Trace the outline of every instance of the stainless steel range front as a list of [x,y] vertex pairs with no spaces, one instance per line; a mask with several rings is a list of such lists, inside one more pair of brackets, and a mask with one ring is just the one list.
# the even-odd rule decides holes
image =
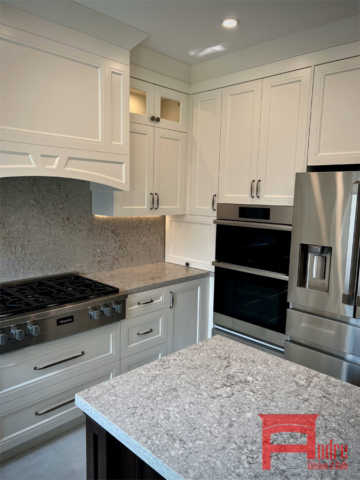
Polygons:
[[39,278],[18,282],[13,282],[0,284],[0,353],[3,354],[44,342],[58,339],[103,326],[124,319],[127,294],[120,294],[118,289],[72,273],[70,274]]
[[218,204],[216,244],[215,279],[214,312],[214,334],[234,335],[238,340],[253,346],[283,355],[286,337],[285,332],[286,313],[288,306],[287,299],[293,207],[287,206],[277,206]]
[[360,251],[360,172],[297,173],[296,178],[288,301],[292,304],[287,314],[286,331],[291,340],[285,344],[285,358],[356,385],[360,385],[360,288],[359,273]]

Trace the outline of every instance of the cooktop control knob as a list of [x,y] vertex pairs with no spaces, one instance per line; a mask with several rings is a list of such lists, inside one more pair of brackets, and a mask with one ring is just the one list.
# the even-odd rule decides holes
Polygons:
[[110,306],[107,304],[103,304],[105,305],[101,305],[101,310],[105,316],[110,316],[112,314],[112,310]]
[[113,306],[114,311],[117,313],[122,313],[122,305],[118,302],[113,302],[112,306]]
[[22,340],[24,337],[25,333],[23,329],[22,328],[14,327],[11,331],[11,337],[16,340]]
[[94,307],[89,310],[89,316],[94,319],[98,320],[100,317],[100,310],[98,308]]
[[40,326],[37,324],[31,324],[29,325],[28,326],[28,333],[33,336],[35,336],[39,335],[40,331]]
[[4,345],[6,343],[7,339],[7,335],[4,331],[0,331],[0,345]]

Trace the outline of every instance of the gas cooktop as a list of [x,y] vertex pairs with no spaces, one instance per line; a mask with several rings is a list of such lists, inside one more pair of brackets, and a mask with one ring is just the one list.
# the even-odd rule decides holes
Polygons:
[[120,293],[119,289],[81,276],[75,273],[68,274],[23,281],[0,284],[0,354],[5,353],[44,342],[54,340],[103,326],[125,318],[125,302],[127,297],[127,293]]

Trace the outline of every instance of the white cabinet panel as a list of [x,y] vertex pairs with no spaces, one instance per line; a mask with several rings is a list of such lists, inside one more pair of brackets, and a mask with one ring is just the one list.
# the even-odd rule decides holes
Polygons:
[[120,359],[120,323],[114,324],[59,340],[45,343],[3,355],[1,360],[0,373],[0,400],[1,404],[14,400],[50,386],[64,381],[71,377],[79,375]]
[[71,420],[83,415],[83,414],[75,405],[74,401],[76,393],[113,378],[120,373],[120,362],[118,361],[72,378],[47,388],[36,391],[17,400],[9,402],[2,406],[1,410],[0,425],[1,438],[0,439],[0,453],[5,451],[55,428]]
[[257,172],[258,151],[260,122],[261,92],[262,80],[241,84],[223,89],[221,139],[219,192],[219,202],[226,203],[253,203],[253,197],[256,191],[251,192],[251,186],[255,184]]
[[155,113],[154,103],[155,85],[137,79],[131,78],[130,81],[130,121],[147,125],[153,125],[155,121],[150,119]]
[[0,52],[2,63],[0,74],[1,146],[0,173],[1,177],[31,175],[68,177],[100,182],[117,188],[128,189],[129,119],[129,67],[100,56],[12,28],[0,25]]
[[221,101],[222,94],[221,89],[194,95],[193,104],[193,113],[191,173],[191,190],[190,213],[194,215],[203,215],[216,216],[216,203],[218,192],[220,143]]
[[311,119],[309,149],[308,164],[313,165],[344,164],[360,164],[360,56],[348,59],[334,62],[314,67],[315,71]]
[[169,296],[167,287],[162,287],[164,288],[160,288],[137,293],[129,296],[126,301],[126,319],[163,309],[169,307]]
[[301,70],[263,79],[259,157],[256,194],[257,203],[270,204],[293,205],[295,173],[306,171],[306,152],[310,96],[310,84],[311,68]]
[[155,202],[154,214],[159,215],[183,214],[185,210],[185,180],[186,158],[186,134],[179,132],[156,128],[155,133],[154,164],[154,180]]
[[134,318],[123,320],[121,323],[121,359],[149,348],[160,344],[166,342],[167,338],[168,320],[168,315],[169,309],[167,308],[161,310],[143,315]]
[[155,88],[155,117],[160,120],[156,120],[156,124],[161,128],[184,132],[186,132],[187,126],[187,104],[188,96],[186,94],[156,85]]
[[166,235],[165,258],[166,262],[173,263],[185,266],[187,263],[191,267],[205,270],[214,271],[212,263],[215,259],[215,244],[216,228],[211,217],[204,217],[187,215],[185,216],[166,216]]
[[128,372],[147,364],[159,359],[167,355],[167,346],[165,342],[164,344],[142,351],[136,354],[130,356],[126,358],[121,361],[121,374]]
[[204,307],[203,298],[204,280],[200,279],[170,286],[169,288],[170,294],[170,310],[169,323],[168,346],[168,352],[172,353],[192,345],[203,339],[203,323]]

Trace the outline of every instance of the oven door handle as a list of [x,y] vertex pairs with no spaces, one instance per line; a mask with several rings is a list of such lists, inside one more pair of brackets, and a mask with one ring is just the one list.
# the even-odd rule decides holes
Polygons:
[[262,229],[279,230],[288,231],[292,231],[292,226],[290,225],[273,224],[267,223],[260,223],[240,221],[220,220],[214,220],[214,223],[218,225],[223,225],[239,227],[258,228]]
[[277,273],[264,270],[255,269],[231,264],[220,262],[214,261],[213,260],[212,265],[216,267],[221,268],[252,274],[265,277],[278,279],[286,281],[290,280],[289,279],[289,277],[284,274]]

